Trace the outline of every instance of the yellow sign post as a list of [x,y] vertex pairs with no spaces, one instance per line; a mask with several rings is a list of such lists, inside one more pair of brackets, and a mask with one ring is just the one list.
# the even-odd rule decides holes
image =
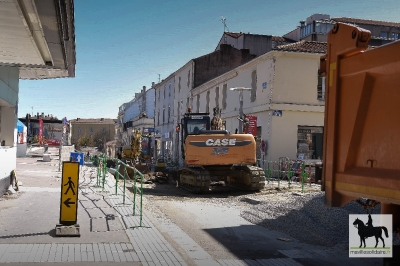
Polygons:
[[63,162],[61,185],[60,215],[59,223],[56,227],[56,236],[80,236],[79,225],[76,224],[77,220],[78,189],[79,187],[79,162]]

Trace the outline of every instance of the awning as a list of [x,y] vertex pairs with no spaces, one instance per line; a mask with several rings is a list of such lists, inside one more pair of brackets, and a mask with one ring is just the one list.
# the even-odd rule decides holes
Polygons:
[[25,126],[19,119],[17,122],[17,126],[18,132],[24,132],[24,128]]

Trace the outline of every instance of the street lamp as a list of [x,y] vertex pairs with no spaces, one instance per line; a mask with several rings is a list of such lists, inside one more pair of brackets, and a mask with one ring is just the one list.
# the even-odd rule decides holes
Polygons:
[[243,119],[243,91],[247,91],[252,89],[251,88],[241,87],[234,87],[229,89],[232,91],[239,91],[239,103],[240,101],[239,114],[240,117],[239,122],[239,132],[240,134],[243,133],[243,121],[240,119]]

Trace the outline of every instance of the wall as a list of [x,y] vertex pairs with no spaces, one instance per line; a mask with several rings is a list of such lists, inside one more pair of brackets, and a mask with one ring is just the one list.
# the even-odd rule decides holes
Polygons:
[[19,83],[19,71],[17,67],[14,67],[0,66],[0,106],[5,106],[14,107],[17,101],[18,101]]
[[279,87],[279,91],[274,90],[272,102],[276,103],[290,103],[314,105],[322,105],[325,103],[317,99],[318,74],[320,54],[301,53],[293,52],[283,52],[278,55],[275,68],[276,73],[275,77],[274,86]]
[[272,49],[272,36],[268,35],[244,34],[244,49],[249,49],[251,54],[259,56],[268,52]]
[[141,114],[141,109],[143,104],[145,104],[144,109],[148,117],[153,118],[154,116],[154,109],[155,105],[154,101],[155,95],[155,91],[152,87],[151,89],[144,91],[146,99],[144,103],[143,98],[143,92],[138,93],[138,97],[134,99],[129,103],[127,103],[128,107],[126,108],[123,116],[123,120],[122,122],[124,123],[131,120]]
[[175,73],[173,73],[164,80],[156,85],[156,111],[154,123],[155,123],[156,138],[161,141],[161,153],[163,156],[166,152],[167,144],[168,143],[172,142],[172,132],[175,127],[176,122],[174,113],[175,113],[174,103],[175,95]]
[[10,184],[10,175],[12,170],[16,169],[16,147],[6,148],[0,146],[0,195],[1,197],[8,188]]
[[23,144],[18,143],[17,146],[17,157],[26,157],[27,148],[27,144],[25,143],[21,143]]
[[75,152],[75,146],[73,145],[69,145],[71,146],[62,146],[61,149],[61,160],[60,160],[61,162],[66,161],[70,161],[70,154],[71,152]]
[[255,56],[250,54],[250,51],[246,49],[240,50],[236,49],[230,45],[225,44],[221,44],[220,50],[200,57],[193,60],[195,68],[194,73],[194,87],[197,87],[206,82],[226,72],[255,58]]
[[5,146],[0,148],[0,197],[10,185],[10,174],[12,170],[16,169],[16,158],[17,150],[16,146],[17,138],[17,118],[15,114],[15,107],[18,101],[19,83],[19,70],[15,67],[0,66],[0,141],[5,141]]
[[[97,132],[101,132],[103,134],[107,137],[106,141],[114,140],[115,132],[115,124],[110,122],[100,123],[98,119],[98,122],[89,122],[75,123],[71,121],[71,140],[72,144],[76,144],[76,143],[80,137],[86,134],[86,135],[90,137],[94,137],[95,136]],[[103,132],[104,127],[105,128],[105,132]],[[93,131],[90,131],[92,127]],[[80,128],[80,133],[79,131]]]
[[192,95],[191,91],[193,87],[193,81],[194,61],[192,60],[175,72],[175,80],[174,103],[173,107],[174,107],[173,117],[175,124],[171,126],[172,136],[174,144],[172,148],[173,152],[173,156],[179,163],[181,165],[183,164],[183,160],[181,158],[180,145],[180,141],[179,137],[175,132],[175,126],[180,123],[182,118],[187,111],[188,107],[192,107],[193,111],[193,102]]
[[268,149],[266,159],[273,161],[278,161],[280,157],[288,157],[294,160],[297,158],[297,134],[299,125],[304,126],[324,126],[324,112],[311,112],[289,111],[283,111],[282,117],[272,116],[271,127],[271,134],[270,139],[272,140],[268,142]]
[[[278,51],[272,51],[263,55],[192,90],[194,99],[200,94],[200,111],[205,111],[207,106],[206,97],[208,90],[210,94],[209,107],[211,111],[216,104],[216,87],[220,87],[220,94],[218,103],[221,107],[223,99],[221,88],[226,84],[227,88],[226,102],[228,103],[226,107],[222,112],[222,117],[226,122],[227,130],[233,134],[239,125],[237,118],[239,114],[239,92],[228,90],[233,87],[240,87],[253,88],[254,92],[248,91],[243,91],[243,112],[247,114],[256,115],[258,125],[261,129],[260,137],[268,142],[267,160],[279,160],[279,157],[288,157],[295,160],[297,151],[297,130],[299,125],[306,126],[323,126],[324,120],[324,102],[317,100],[317,82],[320,54],[286,52]],[[272,116],[272,110],[282,110],[283,117]]]

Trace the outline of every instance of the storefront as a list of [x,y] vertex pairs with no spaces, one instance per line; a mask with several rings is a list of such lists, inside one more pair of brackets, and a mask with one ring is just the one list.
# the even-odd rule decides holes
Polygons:
[[297,159],[322,159],[323,154],[323,127],[319,126],[298,126],[297,137]]

